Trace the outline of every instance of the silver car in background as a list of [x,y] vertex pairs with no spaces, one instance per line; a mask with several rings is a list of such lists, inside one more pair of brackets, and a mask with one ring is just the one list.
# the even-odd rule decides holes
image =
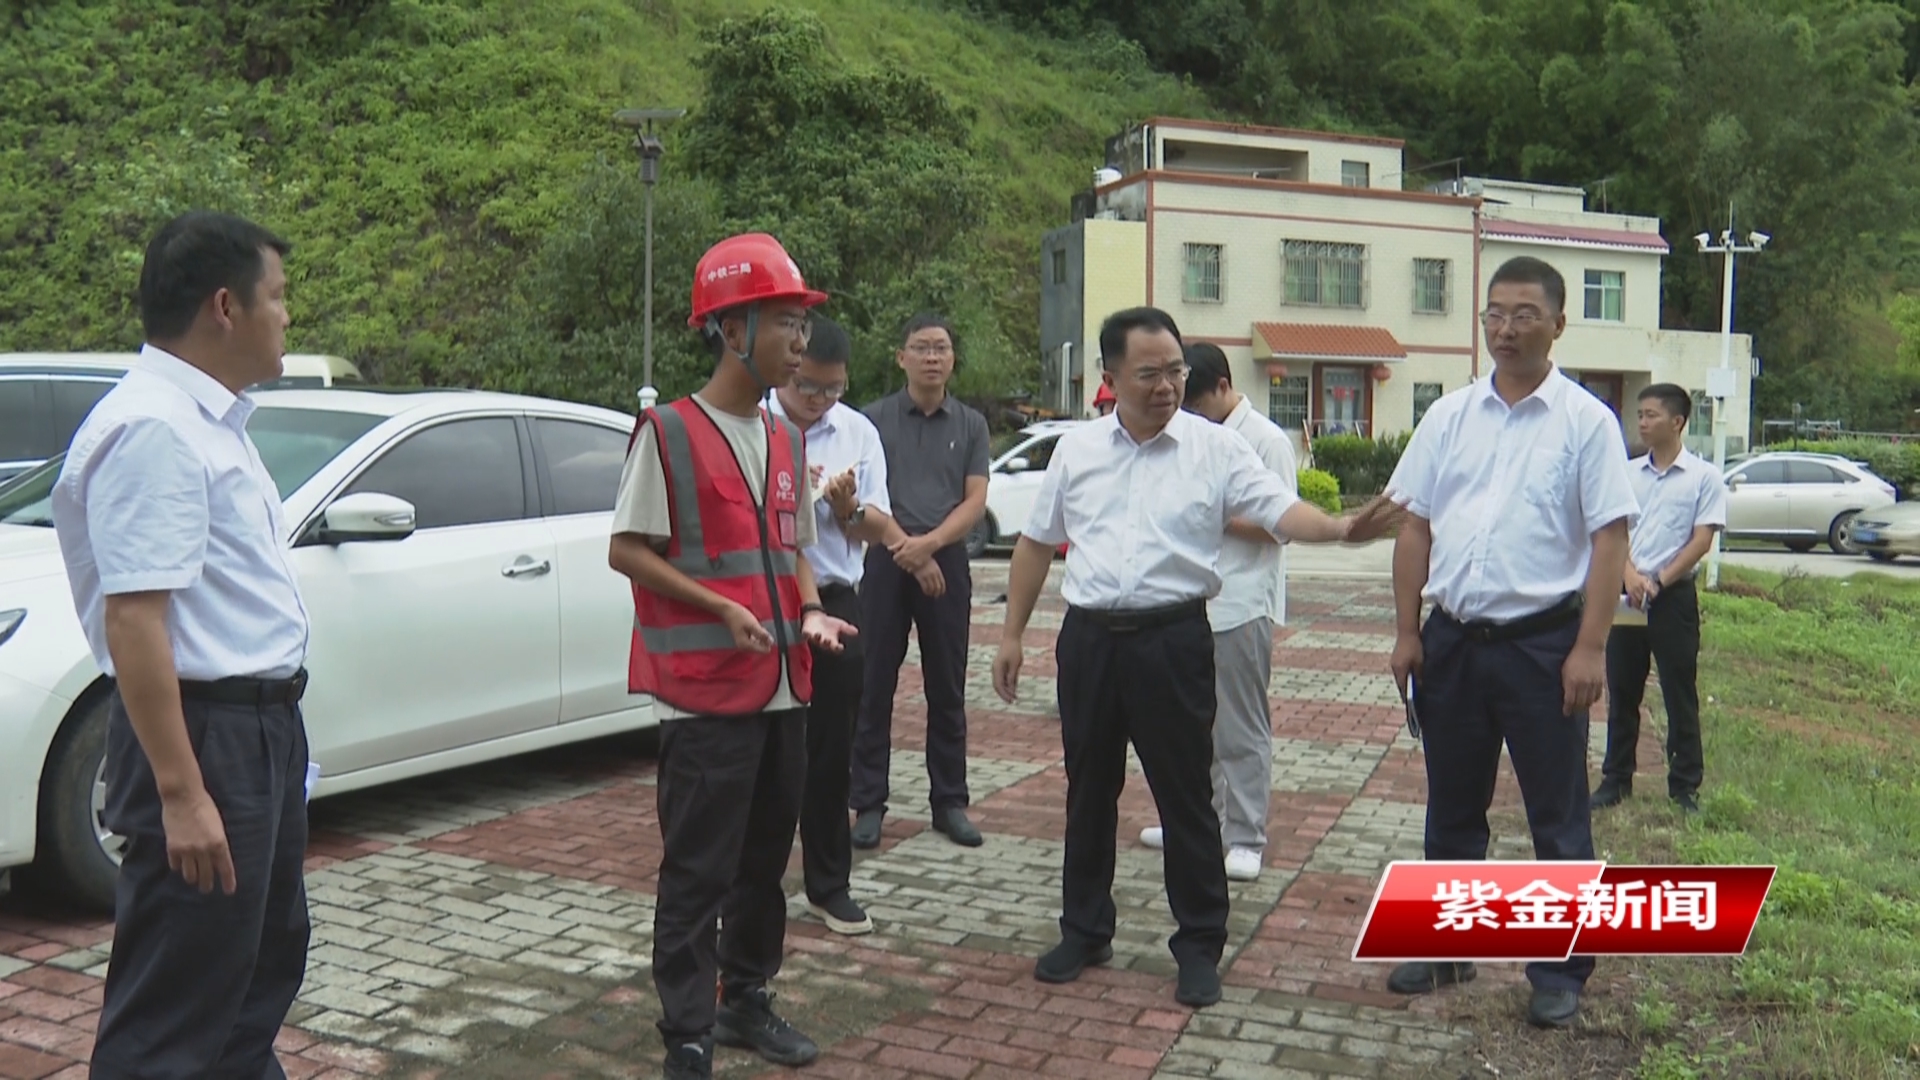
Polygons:
[[1861,512],[1891,506],[1897,501],[1895,487],[1861,463],[1828,454],[1789,452],[1759,453],[1729,464],[1724,476],[1729,488],[1727,538],[1778,542],[1797,553],[1809,552],[1822,541],[1838,554],[1858,554],[1861,549],[1852,540],[1853,522]]

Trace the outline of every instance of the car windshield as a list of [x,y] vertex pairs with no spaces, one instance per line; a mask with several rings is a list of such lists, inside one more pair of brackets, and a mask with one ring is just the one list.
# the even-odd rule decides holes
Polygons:
[[[283,500],[348,446],[384,419],[374,414],[328,410],[261,407],[249,419],[248,430]],[[0,524],[52,528],[51,497],[64,458],[62,454],[0,486]]]

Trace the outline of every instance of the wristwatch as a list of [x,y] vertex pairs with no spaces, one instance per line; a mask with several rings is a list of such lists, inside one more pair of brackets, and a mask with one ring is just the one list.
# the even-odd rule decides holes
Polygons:
[[845,524],[849,526],[857,526],[862,523],[866,515],[867,507],[863,504],[857,504],[845,520]]

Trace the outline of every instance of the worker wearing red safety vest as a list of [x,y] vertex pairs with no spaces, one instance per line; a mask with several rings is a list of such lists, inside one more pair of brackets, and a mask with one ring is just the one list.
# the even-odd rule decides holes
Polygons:
[[694,395],[642,413],[634,430],[615,508],[609,563],[632,581],[635,609],[628,688],[652,695],[661,724],[657,804],[663,843],[653,935],[653,976],[662,1005],[667,1077],[682,1080],[712,1076],[714,1042],[752,1049],[778,1064],[804,1065],[818,1056],[817,1045],[773,1012],[768,983],[782,965],[786,914],[783,879],[805,785],[805,707],[811,696],[811,644],[836,652],[854,628],[824,612],[803,550],[815,543],[815,498],[798,429],[760,407],[771,388],[792,378],[810,335],[809,310],[827,297],[807,287],[798,268],[775,238],[757,233],[731,237],[710,248],[696,266],[690,324],[701,332],[715,359],[713,375]]

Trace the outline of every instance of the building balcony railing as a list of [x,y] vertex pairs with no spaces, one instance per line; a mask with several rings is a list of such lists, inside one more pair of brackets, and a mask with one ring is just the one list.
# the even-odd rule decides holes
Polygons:
[[1309,422],[1307,427],[1310,437],[1318,438],[1330,435],[1356,435],[1364,438],[1371,436],[1371,425],[1367,419],[1348,419],[1342,420],[1314,419]]

